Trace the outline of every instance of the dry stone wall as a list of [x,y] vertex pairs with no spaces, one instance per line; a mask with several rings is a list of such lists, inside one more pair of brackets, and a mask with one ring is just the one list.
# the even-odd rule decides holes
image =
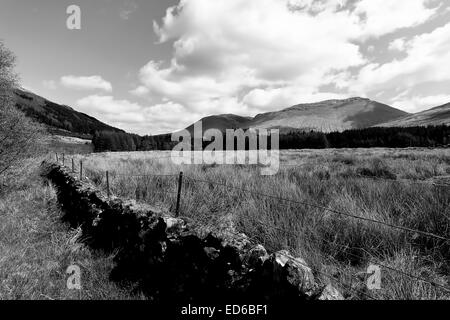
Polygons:
[[53,184],[57,192],[58,201],[63,211],[62,220],[74,228],[81,228],[83,242],[92,248],[109,252],[116,251],[115,266],[110,275],[112,281],[134,283],[137,290],[144,293],[151,300],[162,303],[172,300],[189,302],[216,303],[231,301],[238,303],[288,303],[294,305],[299,302],[307,300],[327,300],[342,299],[341,295],[334,287],[319,285],[312,271],[301,258],[295,258],[285,251],[268,254],[263,245],[253,245],[246,235],[227,231],[213,232],[206,232],[193,223],[178,219],[151,206],[139,205],[134,202],[108,198],[88,182],[81,181],[72,175],[67,169],[53,163],[43,163],[42,168],[44,177]]

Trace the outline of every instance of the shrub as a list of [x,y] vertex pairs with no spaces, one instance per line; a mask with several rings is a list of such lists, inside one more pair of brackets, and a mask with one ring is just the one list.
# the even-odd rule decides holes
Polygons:
[[38,143],[43,132],[42,127],[29,119],[20,111],[15,107],[12,95],[12,90],[16,84],[17,78],[13,72],[14,62],[14,55],[0,43],[0,179],[12,168],[19,165],[24,160],[35,153],[38,149]]

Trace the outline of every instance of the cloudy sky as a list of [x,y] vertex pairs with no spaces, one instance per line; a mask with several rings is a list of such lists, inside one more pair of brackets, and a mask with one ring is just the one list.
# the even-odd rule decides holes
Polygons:
[[[450,0],[130,0],[0,0],[0,38],[18,57],[18,70],[24,87],[58,103],[66,104],[116,127],[142,134],[156,134],[180,129],[206,115],[229,113],[253,116],[258,113],[276,110],[300,103],[355,96],[367,97],[409,112],[418,112],[450,101]],[[81,30],[68,30],[66,9],[71,3],[81,7]]]

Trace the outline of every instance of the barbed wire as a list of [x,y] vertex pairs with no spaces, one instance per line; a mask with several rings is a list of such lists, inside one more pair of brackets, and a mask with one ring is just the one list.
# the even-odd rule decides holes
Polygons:
[[[433,233],[396,225],[372,219],[359,216],[354,214],[343,212],[327,207],[320,205],[297,200],[284,198],[272,195],[262,193],[240,187],[233,186],[223,183],[214,182],[206,180],[189,177],[186,176],[185,179],[224,187],[226,188],[230,188],[265,197],[298,204],[316,208],[320,209],[336,214],[345,216],[364,221],[378,224],[393,228],[434,238],[446,241],[450,241],[450,239],[442,236],[437,235]],[[134,177],[167,176],[173,177],[177,175],[168,175],[148,174],[143,175],[134,175]],[[117,175],[124,176],[133,177],[133,175],[121,174],[115,174]]]
[[434,238],[446,241],[450,241],[450,238],[443,237],[432,233],[406,227],[394,225],[389,223],[359,216],[352,214],[343,212],[320,205],[291,199],[284,198],[272,195],[262,193],[240,187],[231,186],[226,184],[188,177],[185,177],[185,179],[201,182],[224,187],[236,189],[242,191],[253,194],[259,195],[265,197],[298,204],[316,208],[324,210],[332,213],[349,217],[357,219],[364,221],[378,224],[393,228]]
[[[364,179],[368,179],[373,180],[387,182],[394,182],[408,184],[428,185],[432,186],[443,187],[450,187],[450,183],[449,185],[443,184],[437,184],[436,182],[432,181],[417,180],[407,179],[392,179],[379,177],[371,176],[367,176],[358,174],[358,175],[354,176],[356,177]],[[350,176],[348,177],[342,177],[345,178],[353,178]],[[434,177],[432,178],[436,178],[438,177]]]
[[114,176],[125,177],[164,177],[176,177],[180,174],[133,174],[117,173],[113,171],[110,171],[110,173],[114,178]]
[[[149,193],[164,194],[168,195],[169,194],[176,194],[179,192],[175,191],[168,190],[162,191],[153,190],[150,188],[145,188],[145,190]],[[114,187],[112,187],[110,189],[112,193],[116,188]],[[138,182],[134,181],[132,182],[135,182],[136,187],[138,186]],[[170,187],[170,185],[166,185],[165,187]],[[162,186],[158,187],[161,188]]]
[[[447,184],[440,184],[433,181],[416,180],[410,179],[396,179],[379,177],[373,176],[369,176],[356,173],[357,174],[353,174],[349,173],[351,174],[337,175],[334,177],[339,178],[348,179],[357,178],[373,180],[389,182],[394,182],[408,184],[424,184],[432,186],[441,187],[450,187],[450,182]],[[313,166],[316,164],[310,163],[304,163],[300,164],[280,164],[280,168],[284,169],[289,168],[300,168],[308,166]],[[429,179],[438,178],[442,178],[439,176],[434,176]],[[449,179],[450,181],[450,176]]]

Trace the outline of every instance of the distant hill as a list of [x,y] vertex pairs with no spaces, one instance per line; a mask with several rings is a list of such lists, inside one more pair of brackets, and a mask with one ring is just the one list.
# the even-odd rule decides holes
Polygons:
[[[247,128],[251,122],[253,118],[249,117],[243,117],[232,114],[225,114],[219,115],[209,116],[201,119],[202,123],[202,127],[203,131],[210,129],[218,129],[222,131],[226,129],[243,128]],[[186,128],[192,135],[194,130],[194,124],[193,124]]]
[[76,111],[70,107],[57,104],[28,91],[21,89],[15,89],[14,94],[16,106],[28,116],[45,125],[50,133],[67,136],[76,136],[82,138],[91,138],[94,131],[105,131],[124,132],[124,131],[108,125],[88,115]]
[[450,103],[430,109],[391,121],[387,122],[378,125],[376,126],[391,127],[405,127],[422,126],[426,126],[433,125],[431,126],[444,125],[450,125]]
[[[251,128],[267,128],[265,129],[278,128],[282,132],[296,130],[329,132],[370,127],[382,123],[405,117],[410,114],[378,102],[363,98],[356,97],[343,100],[329,100],[316,103],[302,104],[297,105],[278,111],[259,114],[253,118],[247,117],[242,117],[231,114],[212,116],[201,119],[203,122],[203,130],[214,128],[221,130],[229,128],[240,128],[244,129]],[[193,124],[186,129],[193,131]]]

